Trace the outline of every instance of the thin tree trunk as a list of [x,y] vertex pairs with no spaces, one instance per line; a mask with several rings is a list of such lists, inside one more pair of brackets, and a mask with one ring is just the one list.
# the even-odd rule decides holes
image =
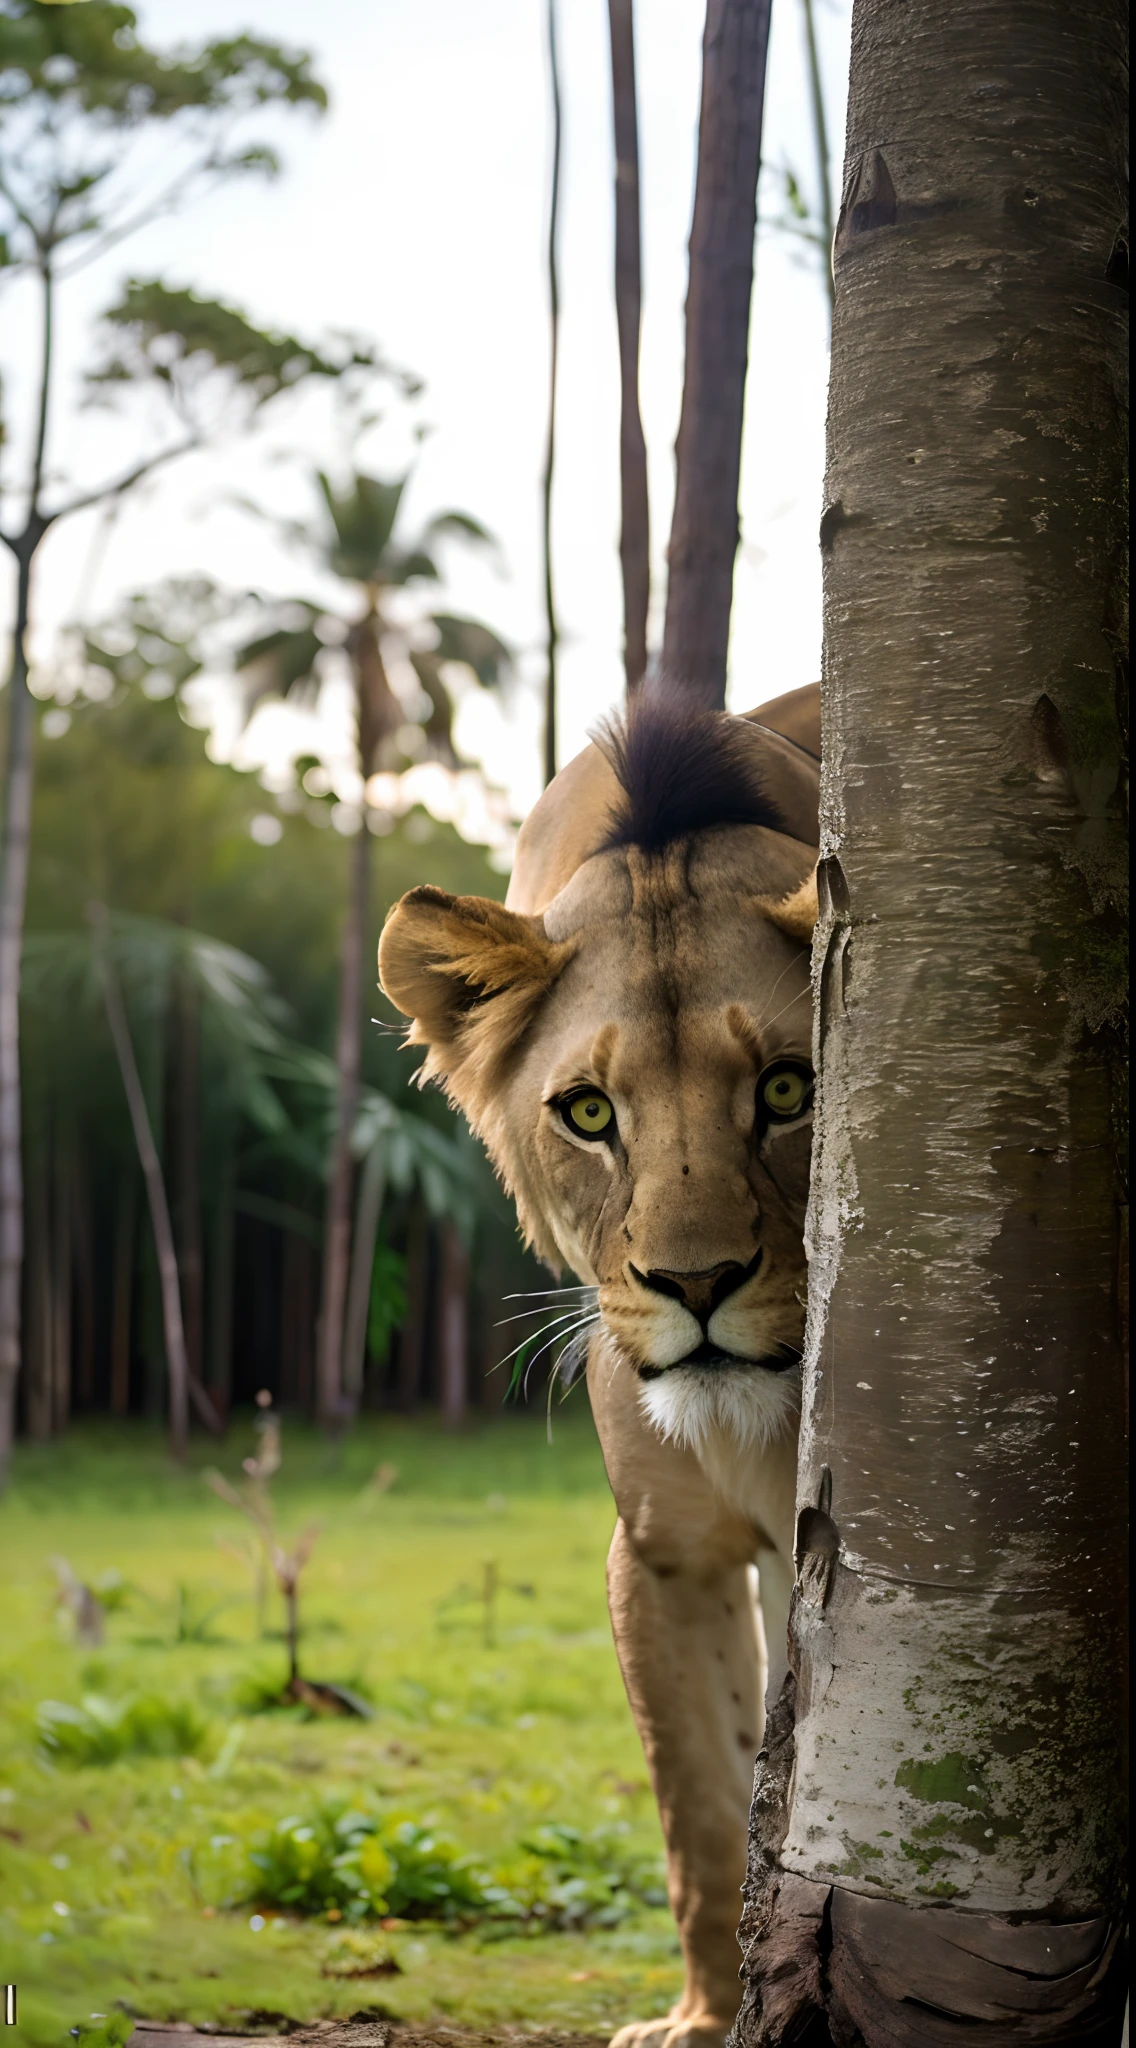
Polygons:
[[336,1061],[338,1080],[335,1129],[332,1144],[325,1215],[323,1270],[317,1361],[317,1415],[324,1428],[340,1428],[344,1420],[342,1371],[345,1315],[351,1250],[352,1192],[354,1168],[351,1139],[358,1104],[362,1047],[363,967],[368,918],[370,835],[363,827],[351,842],[349,898],[342,937]]
[[562,129],[562,111],[558,55],[556,0],[547,0],[547,28],[552,110],[552,156],[547,250],[550,332],[549,383],[545,454],[542,482],[542,532],[547,651],[545,685],[543,751],[544,779],[546,786],[557,773],[557,663],[559,634],[555,602],[552,560],[552,518],[558,376],[560,298],[559,293],[559,208]]
[[367,1156],[360,1174],[347,1306],[344,1351],[344,1395],[356,1413],[363,1393],[371,1287],[376,1241],[385,1188],[384,1156],[381,1138]]
[[468,1359],[469,1255],[467,1247],[453,1224],[448,1222],[443,1226],[439,1329],[440,1404],[443,1423],[448,1429],[460,1429],[466,1423],[468,1407]]
[[4,1485],[11,1451],[17,1381],[21,1362],[21,1300],[24,1245],[19,1022],[19,1001],[33,794],[33,734],[26,651],[30,582],[30,551],[19,555],[13,658],[8,693],[7,782],[0,875],[0,1487]]
[[49,522],[42,515],[39,502],[44,479],[53,358],[53,276],[46,263],[40,270],[43,304],[37,425],[27,514],[21,535],[3,537],[17,559],[17,582],[12,661],[8,694],[6,803],[0,853],[0,1490],[5,1483],[12,1442],[17,1380],[21,1361],[21,1305],[23,1249],[23,1189],[19,1004],[31,828],[34,765],[32,708],[28,682],[28,637],[32,559]]
[[668,554],[669,569],[662,669],[695,706],[724,709],[734,563],[739,538],[738,493],[765,79],[771,0],[707,0],[695,199],[690,242],[683,397],[676,451],[676,492]]
[[620,468],[621,487],[620,551],[624,605],[624,663],[627,691],[631,693],[646,671],[650,573],[647,457],[639,403],[639,360],[641,321],[641,219],[633,0],[609,0],[615,158],[615,292],[621,380]]
[[1118,0],[969,0],[949,11],[923,0],[857,0],[834,333],[824,545],[826,638],[817,1036],[820,1071],[810,1215],[810,1280],[790,1670],[759,1764],[742,1943],[747,1990],[736,2040],[746,2048],[814,2038],[886,2048],[1117,2043],[1121,2026],[1125,1582],[1125,1375],[1116,1286],[1121,1235],[1125,881],[1123,631],[1126,295],[1115,288],[1124,205],[1126,15]]
[[171,1451],[176,1460],[183,1461],[188,1450],[189,1402],[191,1397],[201,1418],[216,1435],[220,1433],[220,1421],[200,1381],[189,1373],[182,1317],[177,1258],[165,1187],[120,991],[105,949],[99,948],[99,966],[104,1003],[128,1103],[134,1135],[147,1192],[159,1272],[163,1329],[168,1378]]
[[806,51],[816,162],[822,264],[831,320],[835,294],[835,285],[832,263],[832,245],[834,229],[832,199],[831,160],[823,86],[815,24],[815,0],[802,0],[805,25]]
[[203,1377],[204,1335],[204,1282],[201,1227],[200,1154],[201,1134],[200,1005],[195,988],[184,976],[178,976],[176,989],[177,1053],[175,1068],[178,1252],[188,1368],[199,1380]]

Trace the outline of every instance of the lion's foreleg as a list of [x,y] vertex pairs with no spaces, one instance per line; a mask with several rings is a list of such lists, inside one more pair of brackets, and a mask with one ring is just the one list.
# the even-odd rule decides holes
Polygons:
[[667,1850],[669,1891],[686,1961],[687,1985],[676,2019],[729,2026],[739,2000],[737,1931],[754,1760],[760,1737],[762,1682],[754,1609],[746,1566],[738,1562],[710,1572],[653,1561],[637,1547],[622,1519],[617,1525],[608,1561],[609,1604],[620,1665],[656,1793]]

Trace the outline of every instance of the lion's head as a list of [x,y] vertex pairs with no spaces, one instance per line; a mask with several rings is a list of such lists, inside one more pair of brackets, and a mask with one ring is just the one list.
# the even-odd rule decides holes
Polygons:
[[814,917],[816,765],[772,733],[721,714],[688,718],[649,703],[558,780],[519,855],[511,902],[549,896],[538,911],[416,888],[393,908],[382,937],[379,969],[386,994],[412,1021],[409,1042],[428,1047],[421,1077],[439,1081],[479,1134],[516,1202],[522,1229],[541,1257],[596,1287],[603,1325],[642,1380],[644,1406],[664,1432],[694,1442],[712,1418],[743,1438],[764,1434],[794,1412],[806,1290],[802,1230],[808,1186],[812,1090],[808,942]]

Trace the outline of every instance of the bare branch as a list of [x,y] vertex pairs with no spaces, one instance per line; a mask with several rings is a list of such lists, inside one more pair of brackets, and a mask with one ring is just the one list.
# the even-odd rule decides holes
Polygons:
[[194,434],[145,460],[116,480],[104,484],[71,500],[46,516],[46,523],[50,524],[111,498],[122,495],[149,474],[166,463],[201,446],[202,438],[199,433]]

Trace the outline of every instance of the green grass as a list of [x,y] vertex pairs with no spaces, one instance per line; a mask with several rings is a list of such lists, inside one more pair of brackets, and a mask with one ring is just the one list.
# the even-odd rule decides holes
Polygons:
[[[336,1451],[299,1425],[285,1426],[285,1465],[274,1488],[285,1533],[317,1518],[322,1531],[303,1585],[304,1675],[345,1684],[373,1703],[373,1719],[302,1720],[299,1710],[262,1711],[285,1672],[275,1595],[260,1637],[243,1522],[204,1486],[201,1469],[215,1461],[236,1481],[252,1428],[238,1418],[223,1449],[195,1448],[193,1470],[174,1473],[155,1434],[142,1427],[77,1429],[61,1444],[22,1448],[0,1516],[0,1642],[0,1963],[21,1990],[16,2042],[60,2048],[96,2014],[131,2014],[242,2027],[369,2011],[406,2019],[545,2024],[597,2032],[666,2010],[679,1983],[677,1940],[659,1897],[658,1824],[610,1642],[602,1569],[614,1515],[586,1406],[574,1399],[557,1423],[551,1449],[533,1417],[501,1417],[456,1440],[425,1423],[365,1420]],[[129,1592],[107,1617],[104,1645],[82,1650],[55,1604],[55,1556],[90,1583],[119,1572]],[[489,1566],[499,1582],[490,1641],[483,1595]],[[380,1462],[399,1470],[386,1492],[367,1484]]]

